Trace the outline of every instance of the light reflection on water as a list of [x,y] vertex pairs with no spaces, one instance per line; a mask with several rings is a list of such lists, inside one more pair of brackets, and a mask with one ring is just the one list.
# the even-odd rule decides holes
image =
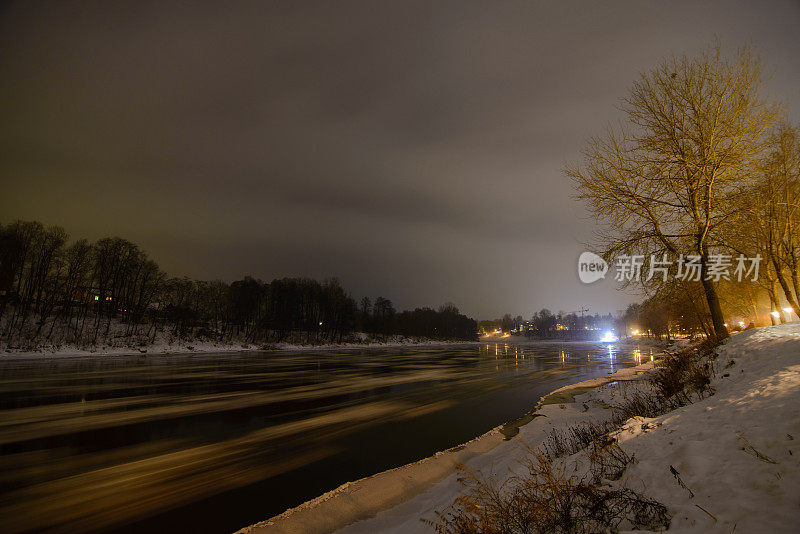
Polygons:
[[200,532],[228,532],[266,518],[348,481],[412,461],[468,440],[531,409],[541,395],[564,384],[595,377],[651,358],[653,349],[584,343],[530,343],[506,341],[455,346],[325,351],[78,358],[0,362],[0,524],[3,532],[111,530],[137,532],[172,529]]

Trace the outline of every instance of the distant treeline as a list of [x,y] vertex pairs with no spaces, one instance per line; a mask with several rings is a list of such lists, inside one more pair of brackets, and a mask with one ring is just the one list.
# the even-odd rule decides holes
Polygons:
[[312,279],[286,278],[265,282],[249,277],[231,283],[170,277],[134,243],[118,237],[103,238],[92,244],[83,238],[68,244],[68,234],[60,227],[45,227],[39,222],[16,221],[0,228],[0,335],[5,346],[29,347],[41,342],[94,345],[114,337],[153,343],[160,332],[184,339],[205,339],[223,342],[267,343],[289,341],[337,342],[353,332],[446,339],[472,340],[477,338],[477,324],[449,303],[436,310],[423,308],[397,313],[390,300],[379,297],[372,302],[368,297],[356,303],[334,278],[321,282]]
[[487,320],[479,322],[479,330],[481,334],[490,334],[494,332],[509,333],[539,339],[560,339],[573,340],[596,339],[601,336],[600,332],[619,327],[618,321],[611,314],[603,315],[596,314],[590,315],[584,315],[579,312],[572,312],[566,313],[561,311],[556,314],[545,308],[533,314],[530,320],[525,320],[521,315],[513,316],[507,313],[502,318],[494,320]]

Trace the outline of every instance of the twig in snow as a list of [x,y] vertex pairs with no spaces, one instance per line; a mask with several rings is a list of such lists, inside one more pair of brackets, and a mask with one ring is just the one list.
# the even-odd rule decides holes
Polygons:
[[773,464],[778,464],[778,462],[756,450],[742,434],[737,433],[738,437],[745,443],[745,446],[740,449],[752,455],[765,462]]
[[712,514],[709,512],[704,508],[699,505],[695,504],[696,508],[697,507],[711,517],[715,522],[716,523],[717,522],[717,518]]
[[676,479],[679,485],[683,488],[689,492],[690,498],[694,498],[694,494],[693,492],[682,480],[677,470],[671,465],[670,466],[670,471]]

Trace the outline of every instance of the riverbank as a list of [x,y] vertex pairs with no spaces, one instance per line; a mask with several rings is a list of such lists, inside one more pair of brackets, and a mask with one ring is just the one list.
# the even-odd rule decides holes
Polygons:
[[[774,327],[760,328],[740,333],[718,348],[711,387],[717,393],[655,418],[632,417],[613,435],[621,447],[636,459],[611,486],[634,488],[665,505],[671,518],[671,530],[680,532],[737,531],[796,532],[800,526],[800,509],[795,502],[800,480],[800,322]],[[544,397],[534,415],[513,439],[506,440],[501,426],[468,443],[413,464],[344,485],[331,492],[262,523],[243,529],[241,533],[284,532],[342,532],[346,534],[432,532],[431,527],[420,520],[437,521],[439,516],[463,491],[456,465],[461,464],[474,473],[493,474],[500,481],[509,476],[526,473],[521,463],[554,432],[582,424],[609,421],[614,406],[651,386],[643,378],[652,367],[652,362],[610,375],[607,379],[563,387]],[[578,477],[588,462],[585,450],[559,460],[562,468]]]
[[371,518],[380,517],[378,525],[382,529],[381,522],[388,513],[391,521],[400,520],[401,528],[396,532],[405,532],[407,528],[427,533],[431,530],[420,523],[418,514],[408,518],[403,517],[410,503],[411,514],[441,503],[446,506],[457,494],[458,465],[484,466],[506,456],[517,456],[519,442],[531,440],[532,420],[540,421],[539,416],[548,418],[548,424],[536,425],[537,435],[550,429],[551,424],[567,424],[576,414],[572,408],[560,403],[562,397],[615,382],[637,380],[654,365],[652,361],[637,366],[621,369],[605,377],[588,380],[558,388],[542,398],[532,412],[516,421],[507,422],[468,442],[413,463],[345,484],[312,500],[261,523],[240,530],[238,534],[275,533],[328,533],[351,527],[361,532],[373,532]]
[[373,337],[367,334],[360,334],[352,341],[340,343],[321,343],[295,344],[291,343],[253,344],[237,342],[226,343],[200,340],[185,340],[166,337],[159,337],[156,342],[142,346],[130,346],[122,342],[117,345],[110,343],[87,348],[66,344],[53,345],[43,344],[32,350],[5,349],[0,347],[0,359],[32,359],[89,356],[108,356],[182,354],[205,353],[259,352],[264,351],[296,351],[381,348],[454,345],[479,343],[474,341],[446,340],[437,340],[396,336]]

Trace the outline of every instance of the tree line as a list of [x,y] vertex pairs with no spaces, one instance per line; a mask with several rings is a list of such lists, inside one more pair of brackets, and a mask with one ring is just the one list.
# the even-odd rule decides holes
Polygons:
[[534,313],[529,320],[525,320],[521,315],[513,316],[507,313],[501,319],[481,321],[478,325],[482,334],[489,334],[493,332],[511,333],[537,339],[595,340],[601,335],[597,332],[617,328],[619,321],[610,314],[602,315],[560,311],[555,313],[546,308]]
[[117,237],[104,238],[92,243],[83,238],[72,242],[63,228],[56,226],[46,227],[37,221],[17,221],[0,226],[0,336],[6,347],[34,348],[43,342],[89,346],[116,340],[120,344],[150,344],[162,335],[184,340],[201,339],[220,342],[262,343],[291,342],[341,342],[357,331],[380,336],[397,335],[435,339],[472,340],[477,337],[477,323],[448,303],[437,310],[423,308],[398,313],[390,300],[380,297],[373,300],[365,297],[358,304],[335,279],[320,281],[302,278],[284,278],[266,282],[250,277],[232,282],[195,280],[169,276],[133,242]]
[[[623,285],[634,285],[647,296],[642,309],[664,313],[666,323],[684,320],[710,337],[727,338],[732,317],[740,318],[747,323],[779,322],[787,319],[785,308],[799,314],[800,279],[798,275],[800,210],[800,142],[797,128],[786,121],[786,110],[766,97],[760,59],[747,47],[727,56],[718,43],[695,56],[674,56],[640,75],[621,104],[622,120],[603,135],[591,139],[585,147],[583,161],[565,170],[576,183],[578,199],[584,202],[597,221],[597,234],[591,246],[612,265],[622,257],[643,256],[642,272],[646,274],[658,258],[696,258],[700,275],[687,280],[675,277],[680,266],[672,263],[666,276],[622,280]],[[757,280],[715,276],[714,265],[720,259],[740,256],[762,259]]]

